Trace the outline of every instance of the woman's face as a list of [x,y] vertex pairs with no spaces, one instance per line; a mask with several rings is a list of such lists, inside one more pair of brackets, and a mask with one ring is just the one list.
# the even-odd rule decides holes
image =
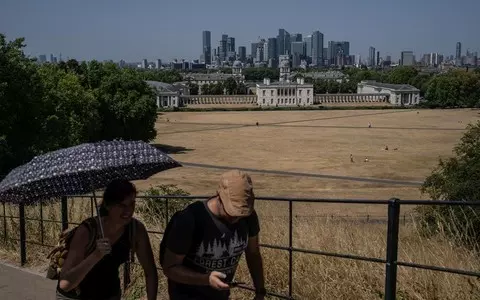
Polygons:
[[132,194],[128,196],[121,202],[113,205],[108,208],[108,216],[115,222],[126,224],[129,223],[133,216],[135,208],[135,202],[136,194]]

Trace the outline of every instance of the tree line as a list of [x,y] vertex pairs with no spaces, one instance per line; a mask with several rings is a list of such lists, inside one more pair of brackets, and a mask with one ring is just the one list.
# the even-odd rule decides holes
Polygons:
[[50,151],[87,142],[118,139],[151,141],[156,136],[155,125],[157,108],[154,99],[154,91],[144,82],[145,74],[131,69],[122,69],[111,63],[101,63],[94,61],[79,63],[73,60],[56,64],[38,64],[24,54],[23,50],[25,46],[23,38],[7,41],[5,35],[0,34],[0,177],[6,175],[12,168],[28,161],[34,156]]

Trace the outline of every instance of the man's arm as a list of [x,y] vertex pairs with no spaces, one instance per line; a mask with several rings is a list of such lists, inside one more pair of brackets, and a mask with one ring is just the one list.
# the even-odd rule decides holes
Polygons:
[[147,299],[149,300],[153,300],[157,299],[158,283],[158,275],[152,250],[148,234],[146,229],[144,225],[140,222],[134,219],[133,222],[137,222],[137,232],[135,237],[136,249],[136,254],[139,261],[144,271],[145,279],[146,283]]
[[249,237],[248,244],[246,250],[246,257],[247,265],[249,270],[257,293],[261,295],[265,294],[264,276],[263,263],[262,258],[259,247],[259,236],[257,235],[255,236]]
[[209,274],[203,274],[192,270],[182,265],[185,255],[181,254],[177,254],[173,252],[167,247],[165,253],[164,261],[163,266],[163,273],[170,279],[176,282],[191,285],[209,285]]

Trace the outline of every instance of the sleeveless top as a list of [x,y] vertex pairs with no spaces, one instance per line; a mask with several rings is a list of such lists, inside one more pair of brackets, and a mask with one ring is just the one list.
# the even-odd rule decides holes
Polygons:
[[[122,235],[112,246],[112,250],[110,254],[104,256],[87,274],[78,286],[80,290],[80,295],[77,297],[75,290],[68,292],[61,290],[57,282],[57,292],[61,295],[74,299],[87,300],[102,300],[117,296],[121,294],[121,285],[119,275],[119,268],[123,263],[127,262],[130,256],[131,245],[130,236],[131,223],[126,226]],[[136,219],[131,219],[133,223]],[[98,233],[96,238],[98,239]],[[92,223],[97,224],[97,222]]]

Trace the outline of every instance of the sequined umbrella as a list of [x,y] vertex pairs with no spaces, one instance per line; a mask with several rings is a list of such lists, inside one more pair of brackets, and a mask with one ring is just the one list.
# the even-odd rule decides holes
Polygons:
[[35,157],[31,161],[12,170],[0,183],[0,202],[19,204],[31,204],[68,195],[85,194],[105,187],[114,179],[138,180],[146,179],[156,173],[173,168],[182,166],[180,164],[158,149],[143,141],[105,141],[96,143],[88,143],[51,152]]

